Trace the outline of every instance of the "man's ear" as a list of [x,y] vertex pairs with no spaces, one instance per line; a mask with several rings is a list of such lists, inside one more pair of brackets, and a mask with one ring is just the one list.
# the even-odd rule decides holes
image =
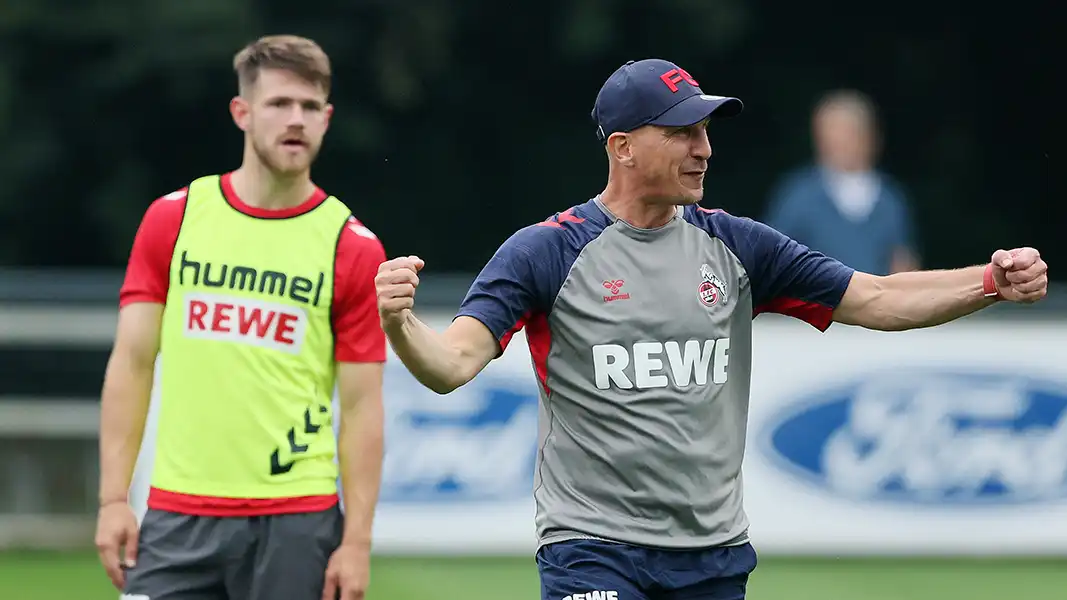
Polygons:
[[606,143],[608,153],[617,162],[625,166],[631,166],[634,160],[633,153],[633,139],[628,133],[616,132],[609,136]]
[[239,95],[232,98],[229,105],[230,112],[234,122],[240,130],[247,131],[249,126],[250,114],[248,101]]

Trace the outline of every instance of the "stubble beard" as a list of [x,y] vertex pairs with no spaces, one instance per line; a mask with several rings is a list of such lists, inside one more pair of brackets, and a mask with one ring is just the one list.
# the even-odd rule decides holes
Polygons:
[[318,147],[308,147],[306,160],[296,161],[289,161],[282,155],[283,149],[262,146],[252,137],[252,148],[260,163],[276,176],[283,177],[291,177],[309,172],[318,154]]

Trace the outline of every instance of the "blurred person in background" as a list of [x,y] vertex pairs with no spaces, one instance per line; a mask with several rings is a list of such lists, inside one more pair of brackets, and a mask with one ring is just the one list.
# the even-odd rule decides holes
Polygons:
[[919,261],[914,238],[914,226],[908,201],[902,190],[890,177],[875,166],[881,144],[874,104],[865,94],[850,90],[830,92],[817,103],[811,122],[817,164],[800,168],[785,176],[772,195],[766,219],[767,224],[813,249],[833,257],[855,269],[873,274],[882,275],[919,269]]
[[[239,90],[229,109],[245,140],[242,164],[234,171],[200,178],[150,204],[136,234],[121,292],[118,328],[103,387],[100,432],[100,503],[96,542],[106,573],[126,597],[156,600],[306,600],[363,598],[368,584],[372,521],[380,483],[383,443],[382,386],[385,340],[377,315],[373,278],[385,255],[381,243],[340,201],[313,184],[309,173],[330,121],[331,62],[315,41],[293,36],[270,36],[248,45],[233,59]],[[127,499],[150,402],[157,352],[161,358],[158,429],[146,513],[139,527]],[[337,385],[341,428],[334,436],[332,399]],[[339,504],[338,477],[343,488],[344,515]]]
[[890,332],[938,325],[992,305],[998,299],[1031,304],[1046,295],[1046,266],[1035,249],[998,250],[986,264],[948,271],[930,271],[881,276],[857,271],[754,220],[699,206],[712,149],[706,127],[717,118],[741,114],[739,99],[705,94],[691,74],[668,61],[650,59],[623,64],[602,86],[592,113],[609,167],[607,185],[594,197],[517,231],[502,243],[474,281],[450,326],[442,333],[430,328],[411,312],[424,261],[412,255],[383,262],[376,278],[379,314],[394,351],[419,382],[442,395],[468,383],[505,350],[515,333],[524,327],[540,394],[541,420],[534,488],[538,564],[542,600],[597,598],[608,600],[742,600],[757,560],[744,507],[741,470],[745,449],[752,366],[752,320],[760,312],[785,313],[824,331],[834,322]]

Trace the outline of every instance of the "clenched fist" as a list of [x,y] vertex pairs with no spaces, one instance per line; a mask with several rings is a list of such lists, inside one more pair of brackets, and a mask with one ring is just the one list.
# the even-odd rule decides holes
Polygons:
[[1027,247],[1009,251],[999,250],[992,255],[992,269],[993,279],[1000,296],[1009,301],[1029,304],[1046,297],[1048,283],[1047,266],[1036,249]]
[[424,261],[416,256],[398,257],[380,264],[375,280],[378,308],[383,327],[401,324],[406,318],[414,303],[415,290],[419,283],[418,272],[424,267]]

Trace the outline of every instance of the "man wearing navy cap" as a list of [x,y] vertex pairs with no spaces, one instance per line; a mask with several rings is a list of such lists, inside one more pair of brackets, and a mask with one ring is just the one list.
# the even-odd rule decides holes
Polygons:
[[667,127],[687,127],[701,122],[710,117],[732,117],[741,114],[743,106],[739,99],[704,94],[693,77],[683,69],[663,60],[649,59],[638,62],[630,61],[614,72],[599,92],[592,114],[593,121],[598,125],[597,135],[603,143],[611,133],[632,131],[644,125]]
[[960,317],[1002,299],[1030,304],[1046,295],[1046,266],[1035,249],[997,250],[989,264],[951,271],[905,273],[883,277],[857,272],[755,221],[700,207],[704,176],[712,153],[706,129],[709,120],[741,114],[739,99],[705,95],[692,75],[668,61],[653,59],[627,63],[610,76],[597,97],[592,116],[609,161],[608,184],[598,196],[514,233],[499,249],[477,277],[450,327],[439,334],[411,313],[422,260],[411,255],[384,262],[376,278],[379,314],[396,354],[421,383],[443,395],[465,384],[503,351],[516,331],[524,326],[541,397],[540,439],[534,485],[542,600],[741,600],[756,560],[742,503],[741,467],[745,444],[751,369],[752,319],[761,312],[786,313],[825,331],[833,321],[886,331],[931,326]]

